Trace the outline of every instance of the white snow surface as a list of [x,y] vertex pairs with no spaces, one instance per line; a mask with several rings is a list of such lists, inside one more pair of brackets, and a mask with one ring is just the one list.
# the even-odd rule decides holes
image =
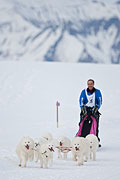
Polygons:
[[[76,180],[116,180],[120,179],[120,115],[119,111],[120,105],[120,86],[119,82],[120,72],[120,66],[118,65],[76,64],[71,63],[67,64],[63,63],[24,62],[18,62],[2,61],[0,64],[0,179],[9,180],[33,180],[37,179],[44,180],[54,180],[58,179],[63,180],[67,179],[71,180],[75,179]],[[97,150],[97,159],[95,162],[89,161],[79,168],[76,163],[72,161],[71,151],[68,156],[68,160],[58,160],[55,151],[54,156],[53,168],[41,169],[39,163],[29,162],[26,169],[18,167],[18,159],[15,152],[16,146],[20,139],[24,136],[29,136],[33,138],[40,137],[46,132],[51,132],[55,140],[60,134],[68,137],[72,140],[78,130],[79,115],[80,111],[79,106],[79,97],[81,90],[87,87],[86,82],[90,78],[95,79],[95,87],[101,90],[103,97],[103,104],[100,110],[102,114],[100,120],[100,135],[102,147]],[[57,99],[60,103],[59,112],[59,129],[56,128],[56,103]]]

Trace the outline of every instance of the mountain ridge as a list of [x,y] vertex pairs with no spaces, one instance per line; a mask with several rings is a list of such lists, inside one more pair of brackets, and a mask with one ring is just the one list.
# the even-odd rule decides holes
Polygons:
[[23,60],[27,61],[31,60],[42,61],[49,61],[72,62],[80,62],[103,63],[112,63],[119,64],[120,62],[120,10],[119,12],[120,6],[117,2],[113,4],[109,4],[101,2],[95,1],[85,1],[81,1],[75,0],[74,2],[70,0],[66,0],[63,7],[63,1],[49,0],[49,4],[47,0],[43,1],[39,0],[31,1],[21,1],[17,0],[13,1],[4,0],[6,1],[1,0],[0,11],[1,9],[0,18],[0,26],[0,30],[2,37],[0,41],[0,60]]

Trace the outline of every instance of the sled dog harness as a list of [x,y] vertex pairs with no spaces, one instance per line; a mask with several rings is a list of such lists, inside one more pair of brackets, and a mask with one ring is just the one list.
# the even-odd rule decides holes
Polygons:
[[85,90],[86,95],[88,102],[86,105],[86,106],[91,107],[95,106],[95,91],[93,94],[89,95],[87,94],[87,90]]
[[47,153],[46,155],[47,151],[46,151],[41,154],[45,155],[46,158],[48,158]]

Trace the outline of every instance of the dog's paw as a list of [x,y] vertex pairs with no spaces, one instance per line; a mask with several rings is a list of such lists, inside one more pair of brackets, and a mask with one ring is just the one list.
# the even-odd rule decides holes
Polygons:
[[83,165],[83,163],[78,163],[78,167],[79,166]]
[[73,161],[77,161],[77,159],[75,158],[73,158]]

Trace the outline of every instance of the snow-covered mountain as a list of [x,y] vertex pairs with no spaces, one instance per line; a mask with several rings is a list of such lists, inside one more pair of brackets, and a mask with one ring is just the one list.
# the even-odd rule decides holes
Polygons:
[[23,60],[28,61],[32,60],[41,61],[53,61],[76,62],[81,62],[104,63],[120,63],[120,1],[113,4],[111,3],[104,3],[99,1],[83,0],[42,0],[0,0],[0,60]]

